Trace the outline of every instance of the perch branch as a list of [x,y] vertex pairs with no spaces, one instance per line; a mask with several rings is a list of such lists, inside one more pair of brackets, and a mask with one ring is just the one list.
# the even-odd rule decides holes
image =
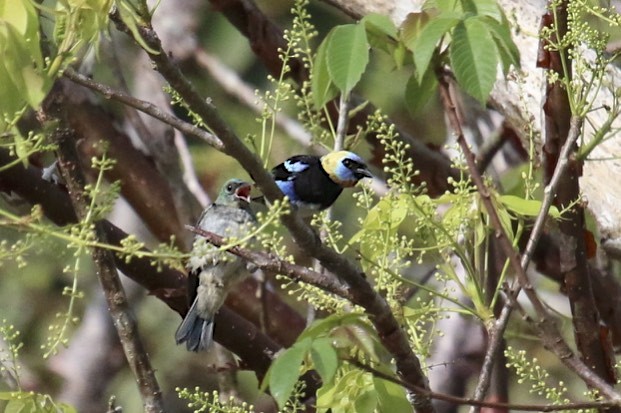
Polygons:
[[284,275],[296,281],[304,282],[318,287],[325,291],[351,301],[352,297],[346,286],[341,284],[331,276],[326,275],[303,266],[297,265],[280,259],[263,252],[254,251],[237,246],[226,248],[226,240],[218,235],[190,225],[185,225],[188,230],[203,237],[212,244],[218,247],[224,246],[228,251],[249,261],[255,264],[262,270]]

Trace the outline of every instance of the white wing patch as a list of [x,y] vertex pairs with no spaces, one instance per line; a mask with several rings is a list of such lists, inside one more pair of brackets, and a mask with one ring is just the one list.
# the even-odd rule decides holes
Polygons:
[[289,160],[284,161],[284,166],[286,170],[292,173],[297,173],[301,172],[305,170],[309,167],[309,164],[299,161],[295,161],[293,162]]

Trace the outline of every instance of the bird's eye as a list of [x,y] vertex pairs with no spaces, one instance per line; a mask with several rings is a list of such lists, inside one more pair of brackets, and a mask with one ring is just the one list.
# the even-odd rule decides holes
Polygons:
[[352,160],[348,158],[344,159],[343,162],[344,166],[348,167],[348,168],[352,166]]
[[226,188],[226,189],[228,192],[232,192],[234,188],[233,189],[233,184],[228,184]]

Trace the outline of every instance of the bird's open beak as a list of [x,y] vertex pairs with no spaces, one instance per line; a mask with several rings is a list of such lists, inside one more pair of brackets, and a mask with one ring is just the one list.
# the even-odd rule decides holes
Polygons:
[[252,188],[252,184],[242,184],[235,192],[235,196],[238,198],[250,203],[250,193]]

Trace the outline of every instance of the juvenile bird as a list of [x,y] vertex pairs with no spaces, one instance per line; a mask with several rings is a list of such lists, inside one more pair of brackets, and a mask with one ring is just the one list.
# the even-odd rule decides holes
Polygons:
[[[213,340],[213,320],[216,313],[222,305],[230,288],[236,283],[249,274],[244,260],[230,253],[219,251],[198,234],[195,238],[191,255],[187,265],[188,271],[188,297],[191,304],[190,310],[176,331],[175,337],[177,344],[185,342],[188,350],[193,351],[206,350]],[[251,184],[238,179],[231,179],[224,184],[215,202],[202,213],[197,226],[204,230],[225,237],[242,238],[256,220],[249,204],[250,198]]]
[[307,216],[330,207],[336,200],[344,188],[355,186],[360,179],[372,176],[362,158],[356,154],[348,151],[335,151],[321,157],[310,155],[295,155],[272,169],[272,174],[278,187],[289,199],[291,204],[298,209],[303,216]]

